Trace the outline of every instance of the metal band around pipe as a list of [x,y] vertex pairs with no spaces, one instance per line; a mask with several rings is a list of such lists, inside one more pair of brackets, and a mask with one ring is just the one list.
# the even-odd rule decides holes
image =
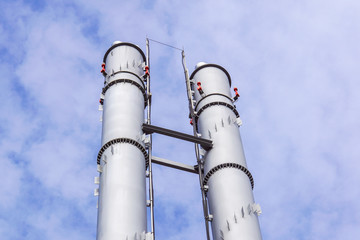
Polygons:
[[195,110],[196,110],[201,101],[210,96],[219,95],[217,96],[222,96],[230,100],[231,101],[233,101],[231,98],[226,95],[219,93],[211,93],[213,94],[209,94],[202,98],[196,103]]
[[127,79],[117,79],[112,81],[108,84],[102,89],[102,94],[105,95],[106,91],[112,86],[118,83],[129,83],[135,86],[142,92],[144,99],[144,105],[146,108],[147,102],[147,98],[145,90],[140,84],[133,80]]
[[148,155],[145,148],[138,142],[132,139],[128,138],[118,138],[111,140],[104,144],[100,150],[97,157],[97,164],[100,164],[100,162],[102,155],[105,151],[108,148],[112,145],[114,144],[121,143],[127,143],[132,145],[136,147],[143,153],[146,163],[146,167],[148,166],[148,162],[149,160]]
[[223,71],[226,75],[228,79],[230,87],[231,85],[231,79],[230,75],[224,67],[223,69],[223,67],[216,64],[204,64],[204,65],[197,67],[191,75],[190,78],[192,80],[197,72],[202,69],[205,68],[210,67],[214,67],[219,69]]
[[130,71],[124,71],[120,70],[120,71],[115,72],[111,74],[110,75],[110,76],[114,76],[120,73],[124,73],[133,75],[138,78],[140,82],[141,82],[144,89],[145,89],[145,86],[143,81],[145,80],[141,79],[141,77],[135,73]]
[[253,190],[254,186],[254,181],[252,176],[249,170],[247,169],[243,166],[239,164],[235,163],[222,163],[224,164],[220,164],[214,167],[208,172],[204,178],[204,185],[207,185],[207,183],[211,176],[216,172],[222,169],[227,168],[235,168],[240,170],[244,172],[248,177],[250,181]]
[[145,59],[145,54],[143,52],[140,48],[140,47],[134,44],[125,42],[120,42],[122,43],[117,43],[113,45],[108,49],[103,58],[103,62],[106,63],[107,55],[115,48],[119,46],[129,46],[134,48],[137,49],[142,56],[144,61],[145,61],[146,57]]
[[205,105],[201,108],[200,108],[195,117],[195,120],[196,130],[198,130],[197,124],[198,118],[199,118],[201,113],[206,109],[212,106],[224,106],[232,110],[238,119],[240,116],[236,109],[233,105],[223,102],[212,102]]

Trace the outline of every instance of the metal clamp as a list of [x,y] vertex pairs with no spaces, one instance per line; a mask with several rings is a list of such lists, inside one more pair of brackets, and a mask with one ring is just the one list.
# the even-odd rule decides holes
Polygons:
[[146,107],[147,103],[146,91],[145,90],[140,84],[135,81],[128,79],[117,79],[112,81],[108,84],[102,89],[102,94],[105,95],[106,91],[112,86],[118,83],[123,83],[121,82],[128,83],[129,83],[137,87],[142,92],[144,99],[144,107]]
[[219,93],[212,93],[210,94],[209,94],[202,98],[197,102],[195,107],[194,109],[196,110],[200,102],[204,100],[206,98],[210,96],[219,95],[217,96],[222,96],[230,100],[231,101],[233,100],[229,97],[223,94]]
[[203,184],[206,185],[207,185],[208,181],[213,174],[218,171],[224,168],[235,168],[240,170],[244,172],[248,177],[250,181],[253,190],[254,186],[254,181],[252,175],[248,169],[247,169],[243,166],[239,164],[235,163],[222,163],[224,164],[220,164],[214,167],[208,172],[204,178],[204,180]]
[[102,155],[105,151],[108,148],[112,145],[114,144],[121,143],[127,143],[133,145],[139,149],[143,154],[146,162],[146,169],[148,166],[149,162],[149,158],[145,148],[138,142],[132,139],[128,138],[118,138],[111,140],[104,144],[100,150],[97,157],[97,163],[99,166]]
[[196,130],[198,131],[198,127],[197,124],[198,118],[199,118],[201,113],[206,109],[212,106],[224,106],[232,110],[238,119],[240,116],[236,109],[233,105],[223,102],[216,101],[218,102],[216,102],[212,102],[205,105],[197,111],[197,113],[195,117]]
[[143,82],[142,78],[135,73],[130,71],[125,71],[122,70],[114,72],[110,75],[113,76],[114,76],[120,73],[124,73],[133,75],[138,78],[141,83],[142,83],[144,89],[145,87],[145,86]]

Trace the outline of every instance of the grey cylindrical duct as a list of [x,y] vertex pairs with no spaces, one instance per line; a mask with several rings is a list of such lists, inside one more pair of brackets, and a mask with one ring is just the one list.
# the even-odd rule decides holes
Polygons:
[[239,115],[233,103],[230,92],[231,80],[230,76],[226,70],[220,66],[213,64],[200,63],[190,77],[193,83],[193,89],[195,92],[196,108],[196,126],[198,131],[202,137],[213,141],[213,148],[206,153],[204,157],[204,184],[206,189],[208,186],[207,196],[209,204],[209,209],[212,216],[212,225],[213,239],[220,240],[260,240],[261,236],[258,219],[258,215],[261,211],[259,205],[254,203],[253,192],[252,194],[253,180],[251,174],[247,169],[242,143],[238,127],[241,122]]
[[98,156],[98,168],[100,172],[100,181],[98,211],[97,240],[109,240],[144,239],[146,231],[146,185],[145,174],[147,155],[142,138],[142,126],[144,119],[144,105],[146,97],[144,83],[142,79],[145,63],[145,55],[138,46],[129,43],[115,42],[106,53],[104,57],[105,68],[103,73],[106,77],[102,94],[103,104],[102,147]]

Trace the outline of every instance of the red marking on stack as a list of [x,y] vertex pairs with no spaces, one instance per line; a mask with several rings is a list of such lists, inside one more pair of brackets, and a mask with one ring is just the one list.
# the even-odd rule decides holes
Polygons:
[[201,95],[202,93],[203,95],[203,91],[201,86],[201,82],[197,82],[198,87],[197,89]]
[[102,66],[102,68],[100,72],[104,74],[105,72],[105,63],[104,63],[100,66]]
[[234,100],[236,101],[239,97],[240,96],[238,92],[238,88],[235,87],[234,89],[235,95]]

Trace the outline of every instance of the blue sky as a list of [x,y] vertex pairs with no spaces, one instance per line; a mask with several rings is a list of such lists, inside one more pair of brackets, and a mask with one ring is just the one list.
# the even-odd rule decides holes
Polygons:
[[[263,239],[277,240],[302,239],[352,239],[360,234],[360,163],[360,125],[359,68],[360,56],[360,2],[355,0],[255,1],[147,1],[143,0],[98,2],[94,0],[62,1],[13,1],[0,2],[0,112],[0,158],[2,171],[0,189],[0,239],[70,239],[75,240],[96,239],[96,199],[93,195],[97,153],[100,147],[101,127],[98,100],[103,81],[100,70],[103,55],[114,40],[136,43],[145,51],[145,38],[149,37],[185,49],[190,72],[198,61],[221,64],[230,73],[234,87],[238,87],[241,96],[236,105],[244,124],[240,128],[249,169],[255,180],[254,196],[264,212],[259,216]],[[154,166],[157,239],[192,240],[205,239],[197,175]],[[185,87],[179,51],[151,42],[151,69],[153,100],[152,124],[190,133]],[[193,144],[154,135],[154,155],[193,165],[195,161]]]

